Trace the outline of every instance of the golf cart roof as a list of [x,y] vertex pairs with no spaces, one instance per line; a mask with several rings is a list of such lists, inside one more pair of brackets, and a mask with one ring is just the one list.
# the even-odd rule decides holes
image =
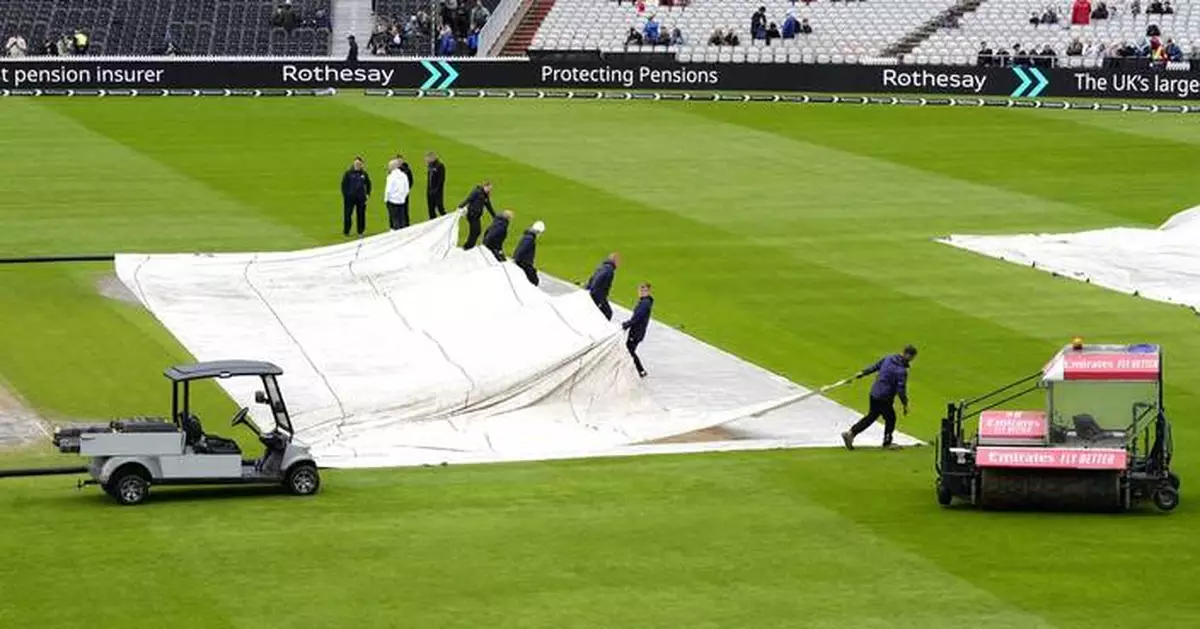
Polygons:
[[1161,374],[1161,351],[1159,346],[1150,344],[1116,345],[1092,345],[1072,344],[1063,348],[1043,369],[1043,382],[1081,381],[1142,382],[1159,381]]
[[173,366],[164,371],[164,375],[174,382],[211,378],[224,378],[240,376],[257,376],[270,375],[277,376],[282,374],[283,370],[273,363],[262,361],[238,360],[223,360]]

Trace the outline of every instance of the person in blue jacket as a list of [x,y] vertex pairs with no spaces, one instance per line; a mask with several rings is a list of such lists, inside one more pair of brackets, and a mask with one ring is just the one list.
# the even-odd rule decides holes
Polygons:
[[536,252],[536,244],[537,238],[545,229],[544,223],[538,220],[524,234],[514,250],[512,258],[514,263],[523,270],[528,280],[535,286],[539,286],[539,277],[534,264]]
[[613,252],[606,258],[594,272],[588,281],[586,287],[593,301],[606,318],[611,321],[613,314],[609,301],[609,296],[617,267],[619,263],[619,253]]
[[894,448],[893,435],[897,419],[893,401],[898,397],[901,402],[905,416],[909,410],[909,401],[907,393],[907,381],[909,368],[917,355],[917,349],[911,345],[907,345],[900,354],[889,355],[857,374],[856,378],[861,378],[871,374],[878,374],[870,391],[869,412],[848,431],[841,434],[846,449],[853,450],[853,442],[856,436],[867,429],[882,416],[885,422],[883,448]]
[[639,300],[633,311],[631,318],[622,324],[622,328],[628,331],[626,346],[633,360],[639,376],[645,377],[647,373],[636,351],[638,345],[644,340],[651,316],[654,300],[651,294],[651,284],[644,282],[638,286]]

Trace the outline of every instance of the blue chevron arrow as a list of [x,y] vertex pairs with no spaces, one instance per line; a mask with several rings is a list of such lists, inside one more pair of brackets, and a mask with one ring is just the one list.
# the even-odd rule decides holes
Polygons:
[[430,62],[426,60],[421,60],[421,65],[430,73],[430,77],[420,86],[420,89],[425,90],[431,89],[438,81],[442,76],[440,71]]
[[1035,67],[1028,70],[1034,76],[1038,83],[1027,95],[1028,97],[1033,98],[1037,97],[1049,84],[1048,80],[1038,68]]
[[1021,79],[1021,84],[1011,93],[1010,97],[1021,97],[1023,93],[1032,83],[1030,78],[1025,73],[1022,68],[1018,66],[1015,66],[1011,68],[1017,76]]
[[446,89],[450,87],[459,76],[459,74],[447,61],[437,61],[438,65],[446,72],[446,78],[438,87],[438,89]]

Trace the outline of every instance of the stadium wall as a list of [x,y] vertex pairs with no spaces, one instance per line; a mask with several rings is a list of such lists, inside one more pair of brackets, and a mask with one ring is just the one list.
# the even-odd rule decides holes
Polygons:
[[851,94],[892,94],[1033,97],[1068,97],[1150,99],[1184,101],[1200,100],[1200,72],[1109,69],[988,68],[955,66],[897,66],[761,64],[641,64],[625,60],[600,62],[540,61],[525,59],[400,59],[351,63],[331,59],[107,58],[49,58],[44,60],[0,61],[0,90],[56,89],[223,88],[365,88],[442,90],[463,88],[580,89],[805,92]]

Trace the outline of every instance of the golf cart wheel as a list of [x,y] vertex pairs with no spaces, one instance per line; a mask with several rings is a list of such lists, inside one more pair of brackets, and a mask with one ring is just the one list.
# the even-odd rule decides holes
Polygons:
[[1172,472],[1168,474],[1167,480],[1171,487],[1178,491],[1180,487],[1180,479],[1178,475]]
[[140,470],[133,468],[124,468],[117,471],[110,480],[107,489],[108,493],[122,505],[131,506],[144,502],[149,497],[150,484],[144,473]]
[[943,506],[948,506],[951,504],[953,497],[951,492],[948,487],[946,487],[943,481],[939,478],[936,483],[937,502]]
[[1161,511],[1171,511],[1179,504],[1179,494],[1177,490],[1169,485],[1163,485],[1156,489],[1153,498],[1155,504]]
[[310,463],[300,463],[290,467],[285,480],[285,486],[290,493],[302,496],[315,494],[320,486],[320,478],[316,466]]

